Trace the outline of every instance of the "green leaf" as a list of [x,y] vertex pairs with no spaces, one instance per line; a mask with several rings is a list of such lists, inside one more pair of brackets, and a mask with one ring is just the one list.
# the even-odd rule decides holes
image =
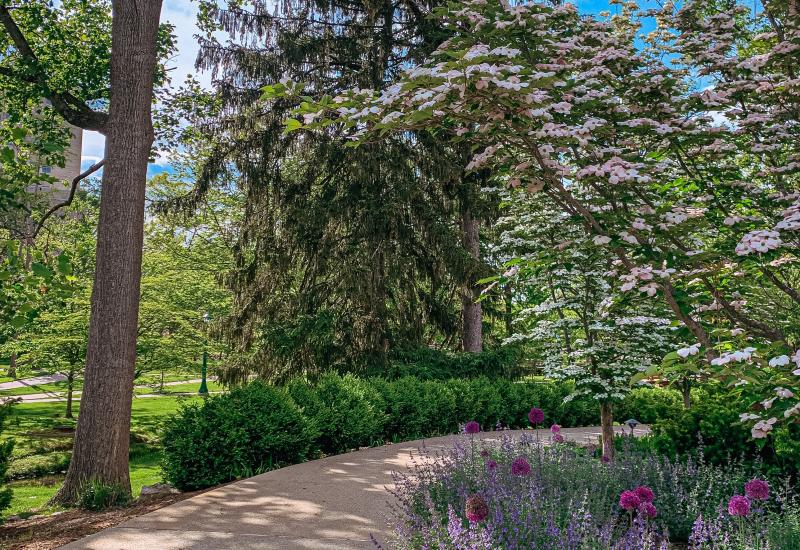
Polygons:
[[39,277],[46,278],[46,279],[52,277],[52,273],[50,269],[46,265],[36,262],[31,265],[31,268],[34,274]]
[[284,121],[286,133],[291,132],[302,128],[302,123],[298,120],[293,118],[289,118]]

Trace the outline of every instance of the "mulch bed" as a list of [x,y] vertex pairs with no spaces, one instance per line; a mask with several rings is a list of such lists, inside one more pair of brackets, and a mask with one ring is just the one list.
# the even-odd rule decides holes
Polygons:
[[46,516],[34,516],[23,520],[9,521],[0,527],[0,547],[4,550],[47,550],[56,548],[99,531],[119,524],[127,520],[153,511],[178,501],[197,495],[202,491],[174,494],[150,495],[140,498],[127,507],[117,507],[98,512],[79,510],[70,510]]

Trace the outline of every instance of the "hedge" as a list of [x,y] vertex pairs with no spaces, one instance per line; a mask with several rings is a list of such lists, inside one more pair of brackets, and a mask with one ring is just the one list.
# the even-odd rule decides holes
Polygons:
[[[313,385],[301,379],[293,379],[284,387],[275,387],[256,381],[223,395],[208,398],[201,404],[186,405],[168,421],[163,437],[164,449],[163,469],[166,479],[181,489],[196,489],[214,485],[325,454],[341,453],[361,447],[455,433],[463,422],[475,419],[484,429],[529,427],[527,412],[535,406],[545,410],[545,427],[557,422],[564,427],[594,425],[599,422],[598,402],[585,396],[564,403],[575,387],[571,383],[540,381],[517,381],[479,377],[468,379],[428,380],[407,376],[395,380],[326,374]],[[644,423],[681,416],[679,393],[671,390],[637,389],[630,393],[615,416],[620,422],[632,415]]]

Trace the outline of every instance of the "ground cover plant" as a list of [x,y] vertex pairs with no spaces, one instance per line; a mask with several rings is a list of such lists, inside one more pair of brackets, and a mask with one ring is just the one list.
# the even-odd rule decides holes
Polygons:
[[[767,481],[753,465],[736,463],[716,467],[701,460],[674,461],[664,456],[623,449],[614,461],[599,458],[588,450],[563,442],[556,424],[547,442],[527,433],[518,438],[504,437],[498,445],[479,442],[469,432],[445,453],[423,449],[411,473],[396,476],[397,519],[396,530],[401,548],[486,549],[494,548],[647,549],[666,549],[678,541],[694,549],[727,548],[797,548],[800,543],[797,494],[777,480]],[[479,430],[477,424],[467,426],[467,432]]]

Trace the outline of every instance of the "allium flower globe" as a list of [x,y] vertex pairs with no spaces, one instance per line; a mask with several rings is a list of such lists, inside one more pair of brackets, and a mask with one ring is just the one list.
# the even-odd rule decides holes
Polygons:
[[473,421],[468,422],[465,426],[465,433],[470,434],[474,434],[480,432],[480,427],[479,423],[473,420]]
[[655,518],[657,515],[657,510],[654,505],[650,502],[645,502],[641,504],[639,509],[642,514],[649,518]]
[[488,505],[483,497],[479,495],[472,495],[466,499],[465,513],[468,520],[472,523],[476,523],[485,520],[489,514],[489,509]]
[[750,509],[750,501],[745,496],[739,495],[735,495],[728,501],[728,513],[733,516],[746,517],[749,515]]
[[621,493],[619,499],[619,505],[624,509],[630,511],[638,508],[642,503],[641,499],[637,495],[635,491],[626,490]]
[[555,434],[559,434],[561,430],[561,429],[560,425],[556,424],[553,424],[550,428],[551,433]]
[[544,421],[544,414],[542,409],[534,407],[529,411],[528,418],[531,424],[535,425],[540,424]]
[[652,503],[655,497],[653,491],[648,487],[644,486],[640,486],[633,490],[642,503]]
[[511,465],[511,472],[513,475],[523,477],[529,475],[531,471],[531,467],[529,463],[525,457],[520,456],[513,461]]
[[486,466],[487,470],[491,471],[495,471],[498,467],[498,463],[494,460],[490,459],[486,461]]
[[753,479],[745,484],[745,495],[749,498],[755,500],[767,500],[769,497],[769,485],[766,481],[759,479]]
[[552,438],[553,442],[557,443],[561,443],[564,442],[564,438],[562,434],[558,433],[557,433],[552,436]]

